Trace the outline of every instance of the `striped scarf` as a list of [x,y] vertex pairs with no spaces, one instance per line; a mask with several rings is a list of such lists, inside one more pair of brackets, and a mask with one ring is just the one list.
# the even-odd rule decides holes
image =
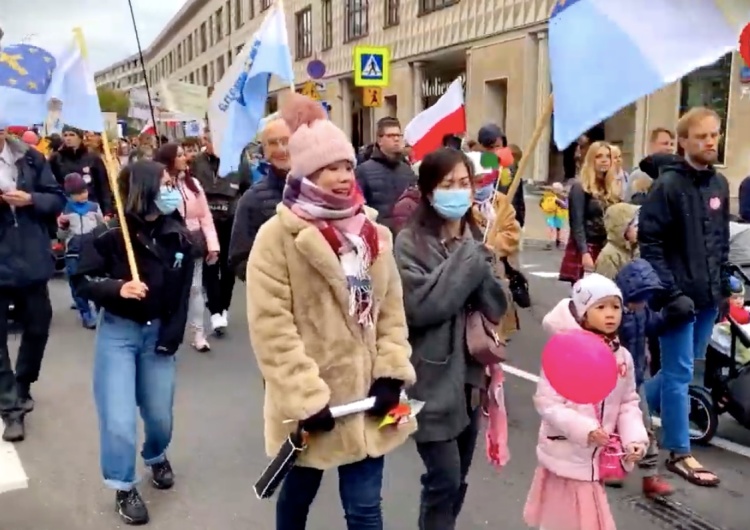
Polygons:
[[366,216],[364,210],[364,198],[357,188],[346,198],[323,190],[307,178],[289,175],[284,189],[282,201],[294,214],[317,227],[338,257],[346,278],[349,295],[349,315],[355,317],[361,326],[370,327],[373,323],[372,311],[373,307],[372,288],[370,269],[379,252],[379,241],[376,227]]

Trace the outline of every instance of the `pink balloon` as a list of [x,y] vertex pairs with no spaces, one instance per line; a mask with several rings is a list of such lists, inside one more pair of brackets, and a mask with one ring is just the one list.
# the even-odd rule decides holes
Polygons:
[[542,354],[542,369],[551,386],[563,397],[573,402],[581,404],[592,404],[602,402],[616,386],[618,375],[617,361],[612,351],[602,338],[593,333],[582,330],[572,330],[554,334],[544,347]]

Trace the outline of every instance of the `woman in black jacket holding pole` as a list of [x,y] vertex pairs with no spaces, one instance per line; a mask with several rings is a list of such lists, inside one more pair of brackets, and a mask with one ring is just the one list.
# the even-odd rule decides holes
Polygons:
[[92,301],[101,308],[95,346],[94,377],[94,396],[98,414],[100,435],[100,462],[105,485],[116,491],[116,504],[118,512],[126,524],[145,524],[149,518],[146,506],[135,488],[136,476],[137,412],[139,408],[144,425],[145,440],[141,454],[145,463],[152,470],[152,484],[158,489],[170,489],[173,484],[173,472],[165,454],[172,437],[172,420],[175,383],[175,353],[182,341],[185,330],[193,264],[190,254],[189,234],[176,210],[182,199],[162,164],[144,160],[125,167],[118,178],[139,279],[133,279],[122,229],[118,221],[114,221],[88,235],[82,243],[80,262],[73,283],[77,294]]

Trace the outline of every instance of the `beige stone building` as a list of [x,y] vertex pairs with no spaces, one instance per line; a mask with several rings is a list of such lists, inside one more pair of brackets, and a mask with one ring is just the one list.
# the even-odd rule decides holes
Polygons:
[[[310,60],[318,59],[326,64],[325,78],[320,81],[321,96],[331,107],[331,118],[347,132],[358,146],[373,140],[375,122],[384,115],[396,116],[405,124],[417,113],[435,101],[457,76],[465,81],[469,136],[474,135],[483,123],[493,121],[503,126],[511,142],[523,146],[529,140],[550,89],[546,22],[553,0],[285,0],[284,5],[298,86],[308,80],[306,68]],[[701,70],[619,112],[591,133],[622,146],[627,165],[643,155],[650,129],[658,126],[673,127],[682,109],[692,105],[707,104],[724,116],[726,140],[721,153],[725,172],[734,186],[750,172],[750,97],[742,97],[742,59],[731,54],[714,65]],[[245,41],[259,26],[272,0],[189,0],[145,53],[151,84],[166,76],[210,86],[220,79]],[[380,108],[365,108],[362,103],[362,90],[353,86],[353,50],[357,46],[388,46],[391,54],[391,81]],[[528,176],[538,180],[562,177],[565,156],[552,146],[548,129],[535,151],[533,168]],[[270,88],[277,94],[285,88],[275,80]],[[275,106],[274,95],[269,102],[270,110]]]

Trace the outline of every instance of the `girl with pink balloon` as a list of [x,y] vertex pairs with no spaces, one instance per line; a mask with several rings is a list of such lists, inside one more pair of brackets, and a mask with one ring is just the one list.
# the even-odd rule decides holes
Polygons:
[[616,526],[608,504],[602,481],[623,477],[644,454],[648,443],[648,437],[640,409],[631,354],[618,343],[617,333],[622,317],[622,294],[614,282],[598,274],[591,274],[574,284],[571,298],[563,300],[544,317],[543,326],[547,332],[554,334],[542,352],[542,373],[534,398],[535,406],[542,419],[537,446],[538,465],[524,510],[527,525],[545,530],[615,530]]

